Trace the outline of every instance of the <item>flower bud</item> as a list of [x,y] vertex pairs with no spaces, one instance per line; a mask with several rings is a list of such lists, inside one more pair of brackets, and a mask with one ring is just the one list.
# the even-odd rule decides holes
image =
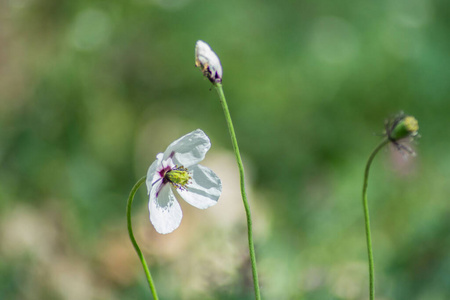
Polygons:
[[203,75],[207,77],[213,84],[222,82],[222,78],[223,72],[221,64],[219,59],[215,52],[212,50],[208,44],[200,40],[196,42],[195,53],[195,66],[200,68],[203,73]]
[[418,135],[418,128],[419,130],[418,121],[412,116],[401,116],[396,119],[392,125],[390,132],[388,134],[389,139],[393,141],[395,141],[408,137],[414,137]]

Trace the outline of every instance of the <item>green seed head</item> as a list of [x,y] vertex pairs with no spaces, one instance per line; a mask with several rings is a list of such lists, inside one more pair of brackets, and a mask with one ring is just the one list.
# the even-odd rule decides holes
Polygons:
[[187,169],[183,167],[176,167],[176,168],[170,171],[165,174],[166,179],[170,182],[176,187],[182,189],[186,189],[187,184],[188,184],[191,177]]
[[389,138],[394,141],[395,141],[408,137],[414,137],[418,135],[418,128],[419,130],[418,121],[412,116],[406,116],[402,118],[394,125],[389,135]]

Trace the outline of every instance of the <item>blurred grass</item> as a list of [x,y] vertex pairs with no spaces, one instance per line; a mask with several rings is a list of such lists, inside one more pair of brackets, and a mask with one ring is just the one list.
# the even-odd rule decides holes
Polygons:
[[[390,150],[382,151],[375,161],[369,185],[376,268],[377,293],[380,299],[418,299],[437,300],[450,298],[448,204],[450,169],[448,118],[450,111],[448,78],[450,74],[449,4],[443,0],[339,1],[235,1],[219,2],[186,0],[83,1],[20,0],[0,3],[0,294],[3,299],[130,299],[150,297],[141,271],[125,232],[125,200],[134,182],[145,173],[154,156],[181,135],[200,127],[212,138],[215,171],[229,167],[218,158],[232,149],[217,96],[194,66],[194,41],[201,39],[209,43],[221,59],[224,69],[224,87],[249,176],[263,298],[273,299],[367,299],[366,255],[360,194],[364,164],[382,132],[384,119],[402,109],[419,119],[421,138],[415,147],[419,155],[406,161]],[[149,249],[147,254],[162,299],[252,299],[252,292],[240,195],[223,198],[214,211],[197,212],[185,205],[182,227],[171,236],[155,236],[147,219],[144,191],[133,208]],[[208,215],[222,213],[225,205],[236,205],[237,216],[227,227]],[[223,185],[236,189],[237,172],[230,171]],[[212,263],[230,257],[227,267]],[[129,276],[114,277],[111,270],[117,270]]]

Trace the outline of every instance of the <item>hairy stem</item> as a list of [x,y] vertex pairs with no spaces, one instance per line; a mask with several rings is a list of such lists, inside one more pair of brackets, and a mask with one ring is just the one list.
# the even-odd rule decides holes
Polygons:
[[255,253],[253,238],[252,227],[252,223],[250,207],[248,203],[245,189],[244,176],[244,169],[233,125],[222,86],[220,83],[216,83],[215,87],[218,93],[230,134],[234,151],[236,158],[239,170],[240,178],[240,186],[242,198],[246,214],[248,231],[248,238],[249,248],[251,263],[255,296],[257,300],[261,300],[259,285]]
[[370,224],[369,209],[368,205],[367,194],[368,180],[370,167],[373,160],[376,155],[382,147],[389,143],[389,139],[385,139],[377,146],[371,154],[368,160],[365,168],[362,198],[364,211],[365,221],[365,230],[366,234],[368,255],[369,271],[369,281],[370,285],[369,288],[370,300],[374,300],[375,291],[374,284],[374,263],[372,246]]
[[144,176],[135,184],[131,191],[128,199],[126,212],[127,216],[127,224],[129,236],[132,243],[135,249],[143,267],[147,278],[148,283],[152,293],[154,300],[158,300],[156,289],[154,284],[146,261],[135,239],[132,228],[131,217],[131,208],[134,197],[136,193],[139,188],[146,180],[146,176]]

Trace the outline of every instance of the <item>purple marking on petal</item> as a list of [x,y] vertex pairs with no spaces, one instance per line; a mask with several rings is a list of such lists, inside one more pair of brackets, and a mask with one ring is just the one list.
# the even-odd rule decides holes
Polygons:
[[158,196],[163,187],[164,187],[166,183],[163,179],[163,181],[160,186],[159,186],[157,191],[156,194],[156,198],[158,198]]
[[164,178],[166,173],[170,171],[172,169],[168,166],[166,167],[164,167],[160,170],[158,172],[161,178]]
[[161,178],[157,179],[154,183],[153,181],[152,186],[158,182],[164,178]]
[[173,150],[168,157],[168,158],[172,159],[174,157],[175,153]]

